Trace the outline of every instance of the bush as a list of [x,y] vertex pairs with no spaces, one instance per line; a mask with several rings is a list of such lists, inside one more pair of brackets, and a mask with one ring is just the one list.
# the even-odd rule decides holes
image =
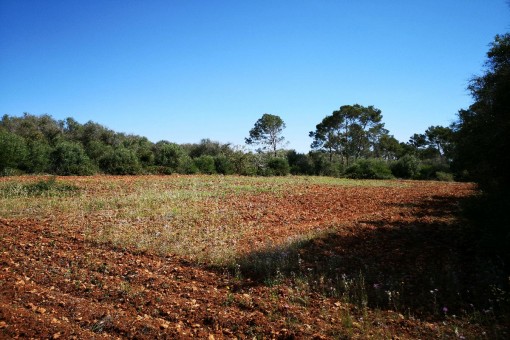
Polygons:
[[450,182],[454,181],[454,177],[452,173],[442,172],[443,171],[439,171],[437,172],[436,173],[436,177],[439,181],[443,181]]
[[311,159],[308,155],[299,153],[293,150],[292,150],[287,153],[287,158],[290,168],[290,172],[294,175],[314,175],[314,165]]
[[180,146],[176,144],[165,142],[158,142],[155,147],[155,155],[154,160],[156,165],[166,167],[172,169],[172,171],[177,171],[179,167],[181,158],[184,156],[184,152]]
[[393,163],[391,167],[391,171],[393,175],[399,178],[414,178],[418,175],[420,166],[420,162],[418,158],[413,155],[407,154],[399,159],[397,162]]
[[420,167],[419,172],[415,177],[416,179],[425,180],[436,180],[438,179],[437,174],[438,172],[449,173],[450,171],[449,167],[447,164],[435,162],[425,162],[427,163],[422,163]]
[[251,153],[246,153],[240,150],[236,150],[229,155],[229,160],[232,165],[234,173],[245,176],[253,176],[257,175],[256,156]]
[[281,176],[285,176],[289,174],[290,172],[290,167],[288,162],[287,159],[281,158],[270,158],[267,163],[267,165],[268,175]]
[[135,153],[131,150],[122,147],[110,151],[106,154],[99,160],[99,164],[102,170],[103,171],[109,174],[120,175],[132,175],[140,173],[141,169],[138,158]]
[[205,174],[212,174],[216,173],[215,162],[214,157],[212,156],[207,155],[203,155],[199,157],[194,159],[194,162],[200,173]]
[[50,157],[52,150],[51,146],[44,142],[38,141],[33,141],[28,143],[28,153],[29,155],[24,163],[25,163],[24,168],[27,172],[32,173],[45,173],[49,171],[51,166]]
[[345,173],[348,178],[361,179],[389,179],[393,178],[391,171],[386,162],[381,160],[373,159],[365,159],[363,160],[359,160],[354,164],[346,169]]
[[10,171],[15,169],[20,168],[20,166],[27,156],[28,152],[25,140],[21,137],[15,134],[6,131],[0,130],[0,172],[7,172],[7,168],[11,169]]
[[193,159],[192,159],[188,156],[182,156],[179,160],[179,162],[178,173],[183,174],[195,174],[199,172],[199,170],[195,163]]
[[86,154],[81,144],[65,141],[58,143],[50,155],[51,165],[53,172],[59,175],[92,175],[97,171]]
[[312,174],[317,175],[324,176],[339,177],[343,172],[343,165],[337,160],[330,160],[328,156],[322,153],[314,152],[316,153],[310,153],[309,156],[312,161],[313,166],[313,170]]
[[219,155],[219,156],[214,157],[214,163],[216,172],[220,174],[229,175],[234,173],[234,168],[231,162],[227,157],[223,155]]

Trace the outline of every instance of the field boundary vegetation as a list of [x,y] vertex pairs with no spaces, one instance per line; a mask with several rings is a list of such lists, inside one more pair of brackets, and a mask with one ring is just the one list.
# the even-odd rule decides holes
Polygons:
[[[114,175],[163,174],[211,174],[255,176],[273,176],[298,175],[344,177],[364,179],[386,179],[390,178],[450,180],[454,177],[450,169],[451,157],[446,151],[451,140],[450,129],[440,137],[442,145],[437,143],[437,136],[443,128],[431,127],[422,135],[417,134],[407,143],[400,143],[383,128],[382,117],[379,111],[377,133],[367,127],[360,129],[360,123],[352,121],[348,127],[348,136],[337,135],[336,139],[349,138],[357,141],[345,145],[336,143],[334,149],[327,149],[333,141],[320,139],[325,127],[319,124],[312,145],[312,151],[306,154],[281,148],[283,144],[282,130],[285,126],[277,126],[273,132],[268,128],[269,142],[264,137],[264,130],[249,131],[253,136],[247,140],[248,145],[269,143],[268,147],[262,147],[252,151],[243,146],[238,146],[205,139],[195,144],[178,144],[163,140],[156,143],[151,142],[145,137],[115,132],[95,122],[81,124],[72,118],[57,121],[49,115],[36,116],[25,112],[21,117],[4,115],[0,121],[0,176],[28,174],[81,175],[107,174]],[[374,108],[350,105],[360,120]],[[353,112],[342,112],[343,119],[352,118]],[[274,117],[277,123],[285,124],[278,116],[264,115]],[[260,122],[255,128],[263,129]],[[345,111],[347,106],[340,108]]]

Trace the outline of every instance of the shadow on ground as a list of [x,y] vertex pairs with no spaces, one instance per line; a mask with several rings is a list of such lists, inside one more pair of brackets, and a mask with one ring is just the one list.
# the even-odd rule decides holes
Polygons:
[[[497,260],[482,256],[472,229],[459,215],[459,198],[436,197],[417,204],[405,205],[401,208],[412,208],[413,216],[394,219],[368,219],[338,228],[307,241],[296,242],[284,247],[269,247],[261,251],[250,253],[238,261],[242,277],[254,282],[269,284],[282,283],[293,284],[297,281],[307,286],[310,291],[338,298],[362,307],[393,309],[405,314],[434,318],[440,318],[446,315],[477,313],[493,314],[508,311],[508,279]],[[457,218],[447,220],[441,218],[453,215]]]

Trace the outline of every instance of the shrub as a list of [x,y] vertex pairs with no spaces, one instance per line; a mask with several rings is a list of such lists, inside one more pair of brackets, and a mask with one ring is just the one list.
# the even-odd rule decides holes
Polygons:
[[138,158],[135,153],[131,150],[121,147],[116,149],[112,150],[103,156],[99,161],[100,166],[103,171],[109,174],[119,175],[138,174],[141,170]]
[[393,163],[391,167],[391,171],[393,175],[399,178],[413,178],[417,176],[419,172],[420,165],[420,161],[417,157],[413,155],[407,154],[399,159],[397,162]]
[[386,162],[381,160],[373,159],[362,159],[364,160],[359,160],[354,164],[347,168],[345,173],[349,178],[360,179],[389,179],[393,178],[391,171]]
[[59,175],[92,175],[97,171],[86,154],[81,144],[65,141],[57,144],[55,148],[50,155],[51,165],[53,172]]
[[246,153],[241,150],[236,150],[229,155],[229,159],[231,164],[232,164],[234,173],[245,176],[253,176],[257,175],[257,168],[255,160],[256,156],[251,153]]
[[199,172],[199,170],[195,163],[193,159],[188,156],[185,155],[180,158],[179,161],[178,173],[183,174],[195,174]]
[[287,159],[283,158],[270,158],[267,163],[267,165],[268,175],[281,176],[285,176],[289,174],[290,172],[290,167],[288,162]]
[[156,165],[166,167],[172,169],[172,171],[177,171],[179,167],[181,158],[184,156],[184,152],[180,146],[176,144],[164,142],[160,142],[156,144],[155,151],[155,158],[154,160]]
[[28,153],[29,155],[24,163],[25,163],[24,168],[27,172],[34,173],[45,173],[49,171],[51,166],[50,155],[53,149],[47,143],[40,141],[32,141],[28,143]]
[[450,172],[450,169],[448,165],[443,163],[435,162],[425,162],[420,165],[419,173],[415,177],[416,179],[427,180],[436,180],[438,179],[436,174],[439,172],[448,173]]
[[219,156],[214,157],[214,162],[215,168],[217,173],[227,175],[233,174],[234,172],[234,168],[231,162],[227,157],[223,155],[219,155]]
[[290,172],[295,175],[314,175],[314,165],[311,159],[308,155],[299,153],[293,150],[292,150],[287,153],[287,158],[290,168]]
[[445,172],[439,171],[437,172],[436,173],[436,178],[440,181],[445,181],[450,182],[454,181],[454,177],[452,173]]
[[313,165],[313,174],[323,176],[339,177],[343,172],[343,165],[337,159],[330,160],[328,156],[322,153],[315,152],[308,155],[311,160]]
[[25,140],[21,137],[12,133],[6,131],[0,130],[0,172],[6,172],[8,168],[12,170],[19,168],[21,164],[28,154],[28,152]]
[[174,173],[174,170],[168,167],[162,166],[153,165],[151,166],[147,166],[144,170],[145,173],[155,175],[170,175]]
[[194,159],[194,162],[200,173],[205,174],[214,174],[216,171],[215,165],[215,161],[213,156],[205,155],[203,155],[199,157]]

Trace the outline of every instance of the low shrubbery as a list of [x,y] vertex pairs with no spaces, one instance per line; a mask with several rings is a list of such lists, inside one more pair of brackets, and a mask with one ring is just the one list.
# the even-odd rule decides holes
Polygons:
[[287,159],[283,158],[272,158],[268,160],[267,165],[267,175],[280,176],[285,176],[289,174],[290,172],[290,168]]
[[405,155],[391,165],[391,171],[394,176],[398,178],[402,178],[406,179],[415,178],[419,174],[420,166],[420,162],[418,158],[413,155]]
[[359,179],[389,179],[393,178],[393,176],[387,162],[381,160],[375,159],[363,159],[357,161],[346,169],[345,174],[348,178]]
[[[365,179],[386,179],[395,177],[409,179],[451,180],[448,158],[429,145],[425,148],[419,144],[402,143],[390,138],[391,145],[373,145],[356,154],[356,163],[352,151],[334,147],[322,149],[313,148],[309,153],[300,153],[294,150],[251,151],[242,146],[221,143],[207,139],[191,144],[178,144],[163,140],[153,143],[144,137],[115,132],[93,122],[80,124],[71,118],[59,122],[47,115],[37,116],[26,114],[22,117],[4,116],[0,122],[0,176],[9,176],[27,174],[82,175],[105,174],[122,175],[155,174],[163,175],[176,174],[214,174],[252,176],[285,176],[289,174],[312,176],[345,177]],[[455,173],[455,179],[470,178],[459,176],[460,170]]]

